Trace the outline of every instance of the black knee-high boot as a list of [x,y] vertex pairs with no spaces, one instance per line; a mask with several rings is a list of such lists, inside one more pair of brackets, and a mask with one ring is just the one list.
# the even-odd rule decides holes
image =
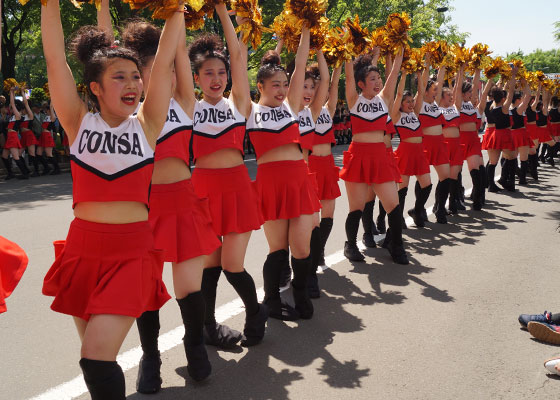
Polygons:
[[415,205],[413,209],[408,210],[408,214],[412,217],[417,227],[421,228],[425,227],[425,221],[423,215],[425,211],[425,205],[430,195],[433,185],[431,184],[422,189],[417,181],[417,185],[420,191],[417,191],[415,186],[415,195],[416,193]]
[[511,160],[507,160],[508,167],[507,174],[507,190],[511,192],[515,192],[516,190],[515,185],[516,187],[516,175],[517,159],[513,159]]
[[237,273],[223,271],[227,279],[234,288],[243,302],[246,310],[246,317],[244,329],[244,339],[241,344],[246,347],[253,346],[260,343],[264,337],[266,322],[269,315],[268,306],[258,303],[255,284],[253,278],[245,269],[244,271]]
[[464,205],[465,199],[465,195],[464,197],[465,189],[462,182],[462,172],[459,172],[457,181],[458,183],[458,200],[456,203],[456,207],[458,211],[462,211],[466,210],[465,203]]
[[548,152],[549,146],[547,143],[542,143],[541,146],[541,151],[539,157],[538,157],[540,161],[544,163],[546,161],[546,157]]
[[54,169],[53,170],[50,174],[53,175],[57,175],[61,173],[56,157],[52,156],[54,157],[47,157],[48,161],[52,164]]
[[502,190],[502,189],[498,187],[495,183],[495,173],[496,165],[492,164],[489,163],[487,169],[488,191],[491,192],[498,192]]
[[[406,187],[399,190],[398,189],[399,204],[401,208],[401,210],[404,210],[405,202],[408,189],[407,187]],[[403,215],[402,224],[402,229],[407,229],[407,226]]]
[[556,142],[553,146],[549,146],[549,150],[547,155],[546,158],[549,165],[554,166],[555,164],[554,158],[557,157],[560,144],[560,143]]
[[291,258],[292,267],[294,272],[294,276],[292,283],[293,296],[295,304],[295,308],[298,312],[301,318],[306,319],[311,319],[313,315],[314,309],[307,290],[307,284],[311,266],[311,258],[309,255],[307,258],[301,259]]
[[264,302],[268,307],[270,311],[270,317],[276,319],[293,321],[299,319],[299,313],[292,307],[281,299],[280,292],[280,275],[284,264],[289,262],[289,254],[287,250],[279,250],[268,254],[268,255],[263,267],[264,293],[265,291]]
[[445,207],[446,202],[449,194],[449,189],[450,179],[448,178],[442,181],[439,181],[436,187],[436,202],[434,206],[434,212],[436,216],[436,221],[441,224],[447,224],[447,211]]
[[478,211],[482,210],[482,199],[481,190],[482,190],[481,186],[480,169],[472,169],[470,172],[471,177],[473,186],[472,195],[473,193],[473,202],[472,206],[473,210]]
[[538,163],[537,158],[537,154],[529,154],[528,158],[529,168],[529,172],[531,176],[534,180],[538,182],[538,170],[537,165]]
[[40,176],[39,171],[39,165],[38,156],[33,156],[29,155],[29,159],[30,163],[32,163],[34,171],[33,170],[33,174],[29,175],[32,177],[36,177]]
[[83,372],[84,379],[92,400],[123,400],[126,398],[125,391],[125,380],[123,371],[116,361],[104,361],[82,358],[79,362],[81,368]]
[[3,179],[7,181],[15,177],[12,170],[12,162],[10,158],[2,158],[3,163],[7,173],[6,177]]
[[317,272],[321,256],[321,233],[319,227],[315,227],[312,232],[310,243],[311,263],[310,273],[307,286],[310,298],[320,298],[320,291],[319,287],[318,282]]
[[205,340],[206,344],[226,349],[234,347],[242,338],[242,333],[232,329],[224,325],[217,323],[215,319],[215,310],[217,286],[222,270],[221,266],[217,266],[210,268],[205,268],[203,274],[201,290],[205,303]]
[[[415,193],[416,199],[417,199],[421,197],[422,189],[419,182],[418,183],[418,179],[415,184]],[[422,209],[421,211],[420,209],[421,217],[423,218],[424,222],[428,222],[429,221],[425,207],[425,203],[426,203],[428,199],[427,197],[426,200]],[[432,184],[429,185],[430,189],[431,193],[432,188]],[[428,197],[429,197],[430,192],[428,193]]]
[[204,320],[205,302],[202,293],[199,291],[190,294],[181,299],[177,299],[185,329],[185,334],[183,341],[187,362],[187,370],[190,376],[196,381],[201,381],[207,378],[211,374],[212,368],[208,357],[204,340]]
[[519,175],[519,184],[522,185],[526,185],[527,183],[526,178],[529,165],[528,159],[524,161],[521,161],[521,165]]
[[460,186],[458,180],[450,179],[449,190],[449,212],[454,215],[458,213],[458,207],[457,207],[460,200]]
[[332,230],[333,224],[333,218],[322,218],[320,224],[321,250],[320,266],[321,265],[325,265],[324,252],[326,244]]
[[409,263],[403,244],[402,233],[402,210],[399,204],[388,214],[388,222],[389,228],[387,232],[388,239],[388,243],[384,243],[384,247],[388,249],[391,256],[394,262],[405,265]]
[[386,233],[386,227],[385,218],[387,214],[381,202],[381,201],[378,202],[379,206],[379,212],[377,217],[376,224],[378,230],[381,234]]
[[29,179],[29,170],[26,165],[24,160],[21,158],[17,160],[14,161],[20,170],[21,174],[21,176],[16,177],[19,179]]
[[360,252],[357,246],[357,235],[360,221],[362,214],[362,210],[356,210],[349,213],[346,220],[345,227],[347,239],[345,243],[344,250],[344,254],[349,260],[354,261],[364,261],[365,257]]
[[479,168],[480,189],[481,193],[481,202],[484,207],[485,204],[485,200],[487,184],[487,172],[485,166],[481,165]]
[[37,156],[43,167],[43,171],[42,171],[41,175],[48,175],[51,171],[48,161],[45,154],[44,154],[40,156]]
[[375,248],[376,244],[374,238],[373,228],[374,226],[373,217],[373,213],[375,200],[366,203],[361,218],[364,231],[363,235],[362,242],[366,247]]
[[136,321],[143,353],[139,366],[136,384],[136,390],[141,393],[149,394],[158,392],[161,388],[162,381],[160,373],[161,362],[160,355],[158,348],[158,338],[160,329],[159,310],[153,311],[145,311]]

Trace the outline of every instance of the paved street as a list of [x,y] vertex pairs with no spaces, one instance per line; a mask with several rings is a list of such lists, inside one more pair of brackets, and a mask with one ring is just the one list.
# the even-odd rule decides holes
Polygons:
[[[514,194],[487,194],[487,208],[482,212],[468,211],[450,218],[448,226],[429,223],[425,229],[416,229],[410,220],[404,238],[412,264],[405,266],[393,264],[386,249],[368,249],[365,263],[350,263],[340,254],[345,240],[344,222],[348,209],[342,180],[340,184],[343,195],[337,203],[334,228],[326,249],[328,268],[320,276],[323,297],[314,301],[315,313],[313,320],[288,323],[271,320],[263,343],[257,347],[226,352],[208,348],[214,371],[209,380],[199,385],[187,377],[181,329],[181,319],[175,300],[168,301],[161,313],[163,388],[158,395],[144,396],[135,393],[139,341],[135,325],[123,345],[121,362],[127,381],[129,399],[241,399],[245,400],[318,399],[559,399],[560,377],[546,375],[543,360],[560,354],[560,348],[536,342],[516,322],[519,313],[560,312],[558,305],[560,242],[560,176],[558,168],[542,166],[540,185],[531,183]],[[79,340],[71,318],[49,310],[51,299],[41,295],[42,280],[54,258],[52,241],[65,238],[72,217],[70,173],[59,176],[35,178],[26,182],[12,180],[0,183],[0,234],[22,245],[30,258],[29,266],[14,294],[7,299],[8,312],[0,315],[0,399],[18,400],[43,395],[41,399],[88,398],[79,373]],[[233,289],[223,276],[219,284],[218,317],[242,331],[244,315]],[[262,288],[262,266],[268,250],[262,229],[252,235],[245,263],[258,288]],[[164,279],[172,295],[170,266],[166,265]],[[336,146],[336,159],[340,165],[344,146]],[[414,204],[413,186],[407,198],[407,209]],[[249,157],[247,164],[254,176],[256,165]],[[463,182],[470,188],[470,176],[465,169]]]

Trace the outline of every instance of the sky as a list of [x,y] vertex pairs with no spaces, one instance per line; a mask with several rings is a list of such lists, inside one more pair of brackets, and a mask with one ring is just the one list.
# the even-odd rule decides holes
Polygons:
[[459,31],[470,33],[465,45],[469,47],[479,42],[488,45],[493,52],[492,56],[503,55],[521,50],[526,54],[532,52],[538,48],[543,50],[560,49],[560,42],[555,42],[553,36],[554,27],[553,23],[560,20],[560,0],[451,0],[450,4],[454,9],[448,12],[452,19],[451,24],[458,26]]

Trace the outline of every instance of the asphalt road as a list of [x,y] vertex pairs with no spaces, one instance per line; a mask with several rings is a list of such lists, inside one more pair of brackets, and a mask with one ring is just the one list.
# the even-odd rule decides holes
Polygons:
[[[559,348],[533,341],[528,333],[520,329],[516,317],[521,313],[560,312],[557,307],[560,249],[557,228],[560,218],[560,177],[557,168],[542,166],[540,184],[531,182],[514,194],[489,194],[484,212],[468,211],[449,219],[449,225],[428,224],[424,230],[416,229],[411,222],[404,235],[411,262],[409,266],[394,265],[385,249],[367,250],[366,263],[350,263],[340,255],[344,240],[344,221],[348,208],[344,192],[337,204],[334,228],[326,249],[328,268],[319,276],[323,296],[314,302],[316,312],[313,320],[285,323],[271,319],[264,342],[257,347],[226,352],[208,348],[214,374],[201,385],[187,377],[183,346],[179,345],[181,318],[175,301],[168,302],[161,311],[163,341],[163,389],[158,395],[144,396],[135,393],[138,335],[134,326],[121,349],[129,399],[335,399],[557,399],[560,383],[556,376],[547,376],[542,364],[546,358],[560,355]],[[29,266],[14,294],[7,299],[8,312],[0,315],[0,399],[26,399],[41,395],[43,399],[88,398],[80,389],[79,368],[79,340],[71,318],[49,310],[51,299],[41,295],[42,280],[54,258],[52,241],[65,238],[72,217],[70,174],[37,178],[26,182],[12,181],[0,183],[0,234],[22,245],[30,258]],[[219,317],[241,331],[244,319],[234,291],[222,276],[218,295]],[[268,250],[262,229],[252,235],[245,264],[258,286],[262,287],[262,266]],[[164,279],[172,295],[170,267],[166,266]],[[341,162],[344,146],[335,147],[337,163]],[[407,207],[413,206],[413,190],[407,200]],[[246,162],[254,177],[255,162]],[[471,186],[465,170],[465,185]]]

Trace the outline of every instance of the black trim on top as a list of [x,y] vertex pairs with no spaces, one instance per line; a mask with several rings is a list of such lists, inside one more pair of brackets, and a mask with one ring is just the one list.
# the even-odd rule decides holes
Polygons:
[[259,128],[247,129],[247,132],[252,132],[257,131],[262,132],[279,134],[281,133],[293,125],[297,125],[299,131],[299,122],[295,120],[293,120],[279,129],[280,130],[275,130],[263,128]]
[[161,143],[169,138],[175,134],[179,132],[186,131],[192,131],[192,126],[180,126],[170,131],[160,138],[157,139],[156,144],[156,145]]
[[315,130],[315,134],[322,137],[325,136],[334,130],[333,126],[331,126],[328,130],[323,133],[320,133]]
[[316,131],[312,130],[314,129],[310,130],[306,132],[300,132],[300,136],[305,136]]
[[214,135],[212,134],[208,134],[198,131],[197,131],[193,128],[192,134],[194,135],[211,138],[216,138],[222,136],[226,133],[235,128],[242,126],[246,126],[246,122],[239,122],[241,123],[236,123],[229,126],[225,129],[219,133]]
[[388,118],[388,113],[381,114],[381,115],[376,118],[375,118],[371,120],[365,118],[355,114],[351,113],[350,114],[351,118],[352,116],[356,118],[360,119],[367,122],[374,122],[383,117],[383,116],[387,116]]
[[107,181],[112,181],[121,177],[136,170],[140,169],[145,166],[154,163],[154,157],[148,158],[137,164],[131,166],[111,175],[104,173],[93,167],[78,159],[75,155],[71,154],[69,159],[77,165]]

